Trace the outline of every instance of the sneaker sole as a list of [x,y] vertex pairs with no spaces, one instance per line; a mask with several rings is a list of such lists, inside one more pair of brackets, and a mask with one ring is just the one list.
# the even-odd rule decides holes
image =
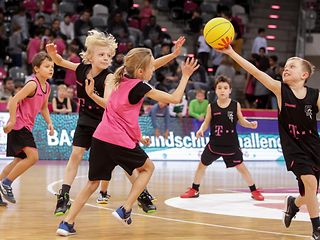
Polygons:
[[71,233],[63,229],[57,229],[56,234],[60,236],[69,236],[77,234],[75,233]]
[[150,214],[148,213],[153,213],[157,211],[156,209],[152,209],[147,211],[144,210],[142,206],[138,203],[138,207],[144,212]]
[[285,227],[288,228],[290,227],[290,225],[287,227],[285,223],[285,217],[287,210],[288,200],[290,196],[286,196],[285,201],[285,205],[282,218],[282,221]]
[[15,198],[13,201],[12,199],[7,197],[7,196],[3,191],[1,184],[0,186],[0,190],[2,194],[2,195],[5,199],[11,203],[15,204],[16,202]]
[[118,214],[116,211],[113,211],[112,214],[120,223],[127,227],[130,227],[128,226],[130,225],[125,222],[123,220]]
[[2,202],[1,201],[0,206],[6,207],[8,204],[6,202]]
[[56,216],[62,216],[66,214],[66,212],[58,212],[53,214]]
[[194,196],[186,197],[180,196],[180,198],[198,198],[199,196],[200,195],[196,195]]
[[108,204],[108,201],[96,201],[97,204],[102,204],[103,205]]

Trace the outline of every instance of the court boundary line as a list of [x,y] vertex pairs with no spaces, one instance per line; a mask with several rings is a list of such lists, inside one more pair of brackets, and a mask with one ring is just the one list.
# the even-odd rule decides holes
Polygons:
[[[283,236],[287,236],[299,238],[309,238],[310,240],[310,236],[294,234],[284,233],[274,232],[270,231],[258,230],[248,228],[234,227],[224,225],[214,224],[199,222],[188,220],[184,220],[172,218],[156,216],[137,213],[132,213],[132,215],[137,216],[148,218],[157,219],[167,221],[182,223],[197,225],[210,227],[217,228],[229,229],[234,230],[258,233],[273,235]],[[61,179],[53,182],[47,185],[47,191],[54,195],[56,194],[56,193],[53,188],[56,184],[64,182],[63,181],[63,179]],[[114,211],[115,209],[108,208],[88,203],[84,205],[99,209],[103,209],[109,211]],[[84,176],[77,176],[75,179],[86,177],[88,176],[86,175],[82,175]],[[73,201],[73,198],[69,200]]]

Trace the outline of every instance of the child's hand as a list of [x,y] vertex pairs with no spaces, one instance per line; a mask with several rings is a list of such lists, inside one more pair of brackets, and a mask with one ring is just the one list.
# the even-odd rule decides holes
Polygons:
[[231,44],[229,44],[227,48],[221,49],[214,49],[218,52],[223,53],[228,55],[232,53],[233,51],[234,53],[233,47],[232,49]]
[[199,65],[197,60],[193,58],[188,58],[185,63],[184,61],[181,66],[182,74],[183,75],[188,77],[189,78],[193,73],[195,71],[199,68],[200,65]]
[[256,129],[258,126],[258,122],[257,121],[254,121],[250,122],[250,124],[252,126],[249,126],[253,129]]
[[13,128],[15,123],[14,122],[9,120],[5,126],[3,127],[4,133],[8,134]]
[[54,128],[52,123],[51,123],[49,124],[48,125],[49,135],[52,136],[54,135]]
[[56,45],[53,43],[48,43],[50,44],[46,44],[46,50],[49,56],[55,55],[57,51],[56,50]]
[[185,42],[185,38],[186,37],[182,36],[175,42],[174,50],[173,53],[175,57],[179,56],[180,54],[181,48],[182,46]]
[[200,138],[198,137],[203,137],[204,135],[203,131],[200,129],[196,132],[196,139]]
[[149,137],[141,137],[140,142],[145,146],[149,146],[151,142]]
[[205,117],[202,115],[201,114],[198,118],[199,121],[203,121]]
[[87,79],[85,81],[85,89],[89,97],[91,97],[93,95],[94,91],[94,79],[92,77],[88,76],[87,75]]

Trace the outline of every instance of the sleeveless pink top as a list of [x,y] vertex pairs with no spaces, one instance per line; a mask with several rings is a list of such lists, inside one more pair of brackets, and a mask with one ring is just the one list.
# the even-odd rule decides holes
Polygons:
[[17,107],[16,116],[16,122],[13,129],[16,130],[23,129],[21,128],[25,127],[30,131],[32,131],[35,119],[37,115],[40,111],[44,103],[48,99],[50,91],[50,86],[48,82],[46,82],[46,87],[45,91],[43,91],[40,84],[38,79],[35,76],[34,79],[29,81],[33,81],[36,82],[37,86],[35,93],[32,97],[27,97],[20,102]]
[[137,85],[142,80],[136,79],[130,79],[123,77],[117,89],[112,92],[110,96],[105,110],[103,116],[102,120],[98,126],[93,136],[94,137],[102,141],[121,146],[126,148],[133,149],[139,141],[141,137],[140,127],[138,123],[139,114],[141,106],[143,102],[143,98],[136,104],[131,104],[128,99],[129,94],[133,87]]

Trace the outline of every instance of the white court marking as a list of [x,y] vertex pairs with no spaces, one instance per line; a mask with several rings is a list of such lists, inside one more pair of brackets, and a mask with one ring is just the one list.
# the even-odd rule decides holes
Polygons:
[[[306,238],[310,239],[310,236],[293,234],[282,233],[269,231],[257,230],[246,228],[234,227],[216,224],[212,224],[193,221],[177,219],[173,218],[162,217],[151,215],[142,214],[136,213],[132,213],[132,215],[148,218],[157,219],[167,221],[182,223],[211,227],[218,228],[228,229],[240,231],[244,231],[257,233],[274,235],[283,236],[287,236],[299,238]],[[55,194],[54,186],[59,183],[63,183],[63,179],[60,180],[56,181],[55,181],[49,184],[48,183],[47,189],[50,193]],[[104,209],[108,211],[114,211],[115,209],[108,208],[91,204],[87,203],[84,205],[100,209]],[[87,175],[83,176],[77,176],[76,179],[80,178],[87,177]],[[168,200],[164,202],[166,203]]]

